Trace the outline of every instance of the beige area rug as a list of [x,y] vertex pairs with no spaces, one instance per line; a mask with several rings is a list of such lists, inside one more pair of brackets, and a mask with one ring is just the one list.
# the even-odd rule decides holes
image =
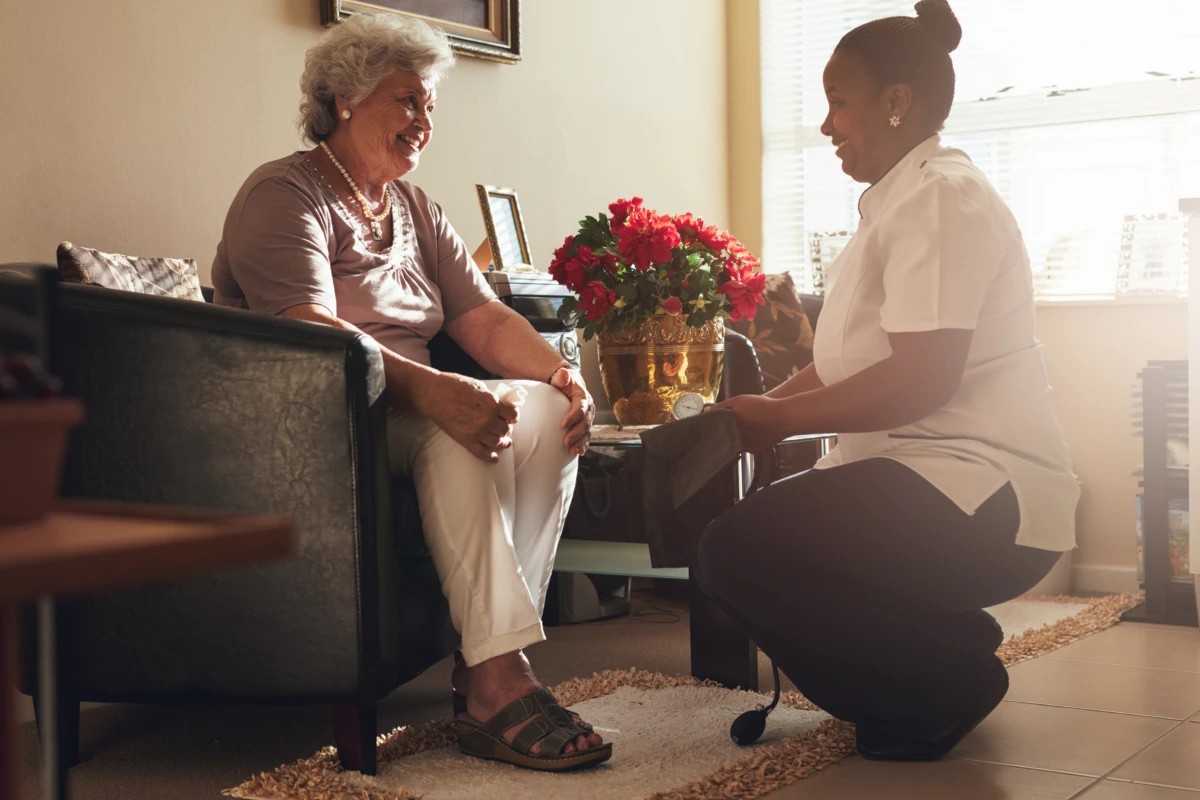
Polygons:
[[[401,728],[379,737],[379,775],[372,777],[341,770],[332,748],[325,748],[312,757],[258,776],[224,793],[228,796],[259,800],[471,800],[482,798],[534,800],[569,797],[579,800],[708,800],[752,800],[803,778],[854,751],[854,726],[831,718],[795,692],[785,693],[760,742],[752,748],[737,747],[728,737],[729,726],[737,715],[762,703],[764,696],[721,688],[686,676],[672,677],[636,670],[609,671],[551,687],[556,696],[591,722],[614,747],[614,759],[600,767],[577,773],[549,775],[459,755],[449,720]],[[1023,598],[989,609],[1009,636],[997,654],[1010,666],[1114,625],[1141,598],[1128,594],[1091,599],[1064,597]]]

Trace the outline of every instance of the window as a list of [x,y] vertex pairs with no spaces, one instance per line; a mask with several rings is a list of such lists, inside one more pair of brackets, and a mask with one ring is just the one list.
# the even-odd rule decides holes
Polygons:
[[[1006,200],[1021,226],[1030,255],[1038,295],[1045,299],[1115,297],[1136,294],[1182,294],[1186,292],[1186,228],[1178,210],[1180,198],[1200,196],[1200,2],[1196,0],[1146,0],[1118,5],[1061,0],[951,0],[965,34],[953,56],[957,78],[956,101],[943,133],[944,144],[965,150]],[[761,0],[763,136],[764,267],[771,272],[790,271],[806,291],[822,291],[824,272],[858,224],[857,199],[865,187],[848,179],[819,127],[828,112],[821,79],[825,63],[842,34],[865,21],[892,15],[912,15],[913,0]]]

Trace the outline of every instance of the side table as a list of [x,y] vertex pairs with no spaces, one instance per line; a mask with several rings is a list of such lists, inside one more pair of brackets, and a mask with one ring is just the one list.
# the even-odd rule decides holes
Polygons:
[[[691,674],[697,678],[713,680],[727,687],[757,690],[759,685],[757,647],[720,608],[705,596],[687,568],[652,568],[648,544],[564,539],[560,543],[554,566],[554,571],[687,580],[688,586]],[[636,449],[642,446],[640,435],[647,427],[618,428],[615,424],[593,426],[592,448]],[[743,453],[730,478],[736,481],[738,499],[744,497],[751,480],[751,456]],[[833,435],[815,434],[790,437],[785,442],[821,442],[823,452]]]
[[57,754],[53,597],[103,591],[249,565],[289,555],[292,547],[291,523],[281,517],[92,502],[65,502],[40,522],[0,527],[0,800],[17,798],[16,728],[13,695],[17,669],[17,609],[22,603],[39,602],[39,687],[44,795],[52,800],[66,797],[65,770],[60,769]]

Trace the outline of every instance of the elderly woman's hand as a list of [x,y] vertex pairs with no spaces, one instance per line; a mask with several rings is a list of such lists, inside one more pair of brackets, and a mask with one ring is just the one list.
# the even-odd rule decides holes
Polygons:
[[495,464],[499,459],[498,451],[512,446],[512,427],[518,420],[519,411],[512,403],[500,400],[480,381],[453,373],[441,373],[436,380],[429,383],[415,398],[414,411],[431,419],[444,431],[479,459]]
[[584,455],[590,441],[592,423],[595,415],[595,404],[587,389],[581,374],[577,371],[563,367],[559,369],[551,379],[551,385],[563,393],[571,402],[570,409],[563,422],[562,427],[567,430],[563,443],[570,451],[572,455]]

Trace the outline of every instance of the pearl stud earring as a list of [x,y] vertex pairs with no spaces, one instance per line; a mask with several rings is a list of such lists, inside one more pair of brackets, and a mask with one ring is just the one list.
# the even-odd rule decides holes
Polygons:
[[901,117],[897,115],[892,115],[889,120],[889,124],[894,128],[901,126]]
[[[343,109],[340,115],[343,120],[349,120],[352,114],[349,109]],[[899,124],[896,122],[892,124]]]

